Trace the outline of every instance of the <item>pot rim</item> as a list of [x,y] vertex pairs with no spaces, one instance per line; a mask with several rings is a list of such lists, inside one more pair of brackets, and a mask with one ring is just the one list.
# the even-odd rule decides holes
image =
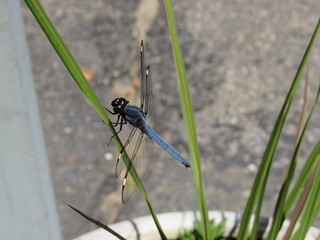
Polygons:
[[[115,231],[127,239],[161,239],[151,215],[147,215],[147,216],[135,218],[131,220],[127,220],[112,224],[108,226]],[[168,238],[174,238],[183,229],[193,229],[193,222],[200,219],[200,215],[198,211],[182,211],[180,212],[170,212],[157,214],[158,219]],[[228,211],[209,211],[209,219],[214,220],[216,224],[220,223],[226,217],[224,236],[231,236],[236,237],[238,233],[240,225],[241,215],[240,213]],[[82,235],[72,240],[92,240],[119,239],[103,229],[99,228]],[[259,236],[264,237],[266,236],[271,226],[272,218],[264,217],[260,217]],[[320,229],[312,226],[309,230],[305,240],[316,240],[320,235]],[[289,224],[289,220],[285,220],[285,221],[277,239],[282,239]],[[251,220],[251,225],[253,222],[253,217]]]

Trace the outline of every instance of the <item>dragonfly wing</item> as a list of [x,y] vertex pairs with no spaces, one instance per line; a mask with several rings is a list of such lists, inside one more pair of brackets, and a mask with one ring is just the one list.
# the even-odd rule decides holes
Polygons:
[[131,144],[134,144],[133,140],[136,138],[135,135],[139,134],[139,129],[134,127],[133,127],[128,138],[123,146],[123,148],[120,152],[117,159],[116,163],[115,172],[115,176],[118,177],[123,171],[125,167],[125,164],[122,158],[122,155],[125,150],[130,159],[130,156],[128,152],[129,149]]
[[152,82],[151,67],[149,66],[147,66],[146,71],[146,83],[145,96],[146,94],[145,101],[145,107],[144,111],[148,114],[146,114],[147,121],[149,125],[154,126],[155,124],[155,112],[154,103],[154,99],[152,91]]
[[[142,179],[148,167],[148,163],[149,157],[147,156],[148,152],[146,150],[147,146],[149,143],[148,137],[139,129],[135,127],[135,130],[131,140],[127,145],[125,149],[130,161],[130,164],[125,173],[123,182],[122,191],[122,199],[123,203],[126,203],[136,188],[136,185],[130,173],[130,168],[133,167],[137,173],[141,180]],[[124,164],[123,160],[121,159],[123,163]]]
[[143,40],[141,40],[140,52],[141,72],[141,82],[140,99],[140,105],[141,109],[144,109],[145,105],[145,92],[144,90],[146,86],[145,75],[146,77],[146,67],[144,61],[144,47]]
[[144,48],[143,41],[141,41],[141,46],[140,50],[141,56],[141,100],[141,106],[140,106],[145,114],[147,119],[147,122],[152,126],[155,119],[154,114],[153,98],[152,89],[152,85],[151,70],[150,66],[146,66],[144,60]]

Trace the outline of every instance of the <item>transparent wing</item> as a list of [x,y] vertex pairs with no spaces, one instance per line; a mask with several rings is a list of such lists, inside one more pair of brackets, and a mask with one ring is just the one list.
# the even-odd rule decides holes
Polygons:
[[141,109],[145,110],[146,95],[145,94],[146,83],[145,79],[146,73],[146,67],[144,61],[144,45],[143,40],[141,40],[140,53],[141,67],[141,82],[140,99],[140,105]]
[[[123,151],[124,151],[129,148],[127,147],[131,144],[135,144],[133,142],[135,137],[134,136],[139,133],[137,133],[139,129],[132,127],[132,129],[130,133],[128,138],[123,146],[123,148],[120,152],[117,159],[116,163],[115,172],[115,176],[118,177],[123,171],[125,167],[125,164],[122,158]],[[130,159],[130,155],[128,155],[128,151],[127,154],[129,157]]]
[[[125,148],[124,150],[127,154],[130,160],[130,164],[125,173],[124,176],[122,191],[122,199],[123,203],[126,203],[136,188],[136,184],[131,176],[129,171],[132,165],[134,167],[141,180],[142,179],[148,167],[149,161],[149,150],[148,146],[150,142],[149,138],[138,128],[134,128],[131,133],[127,141],[124,146]],[[125,164],[120,156],[119,160],[116,167],[116,175],[119,175],[125,167]],[[148,151],[145,150],[148,148]]]
[[[128,153],[130,157],[131,163],[132,165],[130,165],[125,174],[123,183],[122,192],[122,202],[125,203],[127,202],[132,194],[136,188],[136,185],[129,171],[131,166],[133,166],[135,169],[141,180],[142,178],[143,180],[144,174],[145,174],[149,164],[149,152],[148,143],[150,142],[148,137],[141,131],[138,128],[137,133],[139,134],[135,134],[136,138],[136,143],[134,147],[133,144],[128,146]],[[148,147],[148,152],[147,150]]]
[[152,85],[151,70],[150,66],[146,66],[144,60],[144,48],[143,41],[141,41],[140,56],[141,54],[141,88],[140,92],[141,96],[141,106],[140,106],[144,113],[145,113],[148,123],[152,125],[152,124],[155,119],[154,114],[153,98],[152,89]]
[[[141,179],[142,179],[148,167],[149,160],[151,157],[153,150],[153,141],[147,136],[138,128],[133,127],[133,128],[128,138],[124,145],[124,149],[120,153],[116,164],[115,175],[118,176],[122,173],[125,168],[125,163],[121,157],[124,151],[126,152],[130,160],[130,165],[127,169],[124,174],[124,178],[122,190],[122,199],[123,203],[127,202],[131,195],[134,191],[136,189],[136,185],[134,181],[129,172],[131,166],[133,166]],[[154,114],[153,98],[152,93],[151,68],[145,66],[144,59],[144,48],[143,41],[141,41],[140,55],[141,59],[141,79],[140,106],[146,116],[147,123],[151,125],[155,121]]]
[[154,127],[155,123],[155,116],[154,99],[152,91],[152,82],[151,67],[149,66],[147,66],[145,76],[146,82],[145,86],[146,86],[144,91],[145,93],[145,108],[144,110],[146,114],[147,121],[150,125]]

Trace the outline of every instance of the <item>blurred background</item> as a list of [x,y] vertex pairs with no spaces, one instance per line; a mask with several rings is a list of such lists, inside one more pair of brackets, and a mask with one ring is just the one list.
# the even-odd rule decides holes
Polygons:
[[[318,0],[270,1],[239,0],[233,1],[187,0],[189,1],[174,1],[175,14],[193,102],[209,209],[243,211],[259,164],[274,123],[319,18],[320,6]],[[107,146],[111,135],[99,116],[86,100],[39,27],[26,5],[21,1],[36,90],[57,206],[63,238],[70,239],[96,228],[66,206],[65,201],[107,224],[126,219],[150,214],[147,205],[137,190],[126,205],[121,204],[121,179],[114,178],[115,156],[114,146]],[[94,90],[104,105],[110,108],[110,103],[115,97],[124,96],[134,104],[139,96],[139,45],[142,38],[145,42],[145,62],[152,66],[153,85],[156,113],[156,131],[190,161],[187,142],[177,90],[176,76],[163,2],[155,0],[127,1],[95,0],[71,0],[67,1],[41,0],[42,4],[59,32],[78,62]],[[154,152],[144,183],[157,213],[197,209],[192,171],[183,167],[159,147],[155,145]],[[290,115],[272,168],[270,181],[267,190],[263,212],[267,217],[271,215],[292,150],[301,105],[302,87],[294,108]],[[309,65],[309,100],[313,99],[319,83],[320,44],[318,40]],[[300,170],[306,157],[319,139],[320,133],[319,127],[320,115],[318,110],[315,115],[301,152]],[[131,128],[127,127],[121,135],[123,141]]]

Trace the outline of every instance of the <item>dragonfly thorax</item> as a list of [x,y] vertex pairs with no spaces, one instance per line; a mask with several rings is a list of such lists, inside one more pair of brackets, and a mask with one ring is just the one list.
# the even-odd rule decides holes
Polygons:
[[120,97],[122,98],[117,98],[113,100],[111,104],[113,108],[113,111],[116,113],[122,113],[124,109],[129,102],[130,101],[128,101],[124,98]]

